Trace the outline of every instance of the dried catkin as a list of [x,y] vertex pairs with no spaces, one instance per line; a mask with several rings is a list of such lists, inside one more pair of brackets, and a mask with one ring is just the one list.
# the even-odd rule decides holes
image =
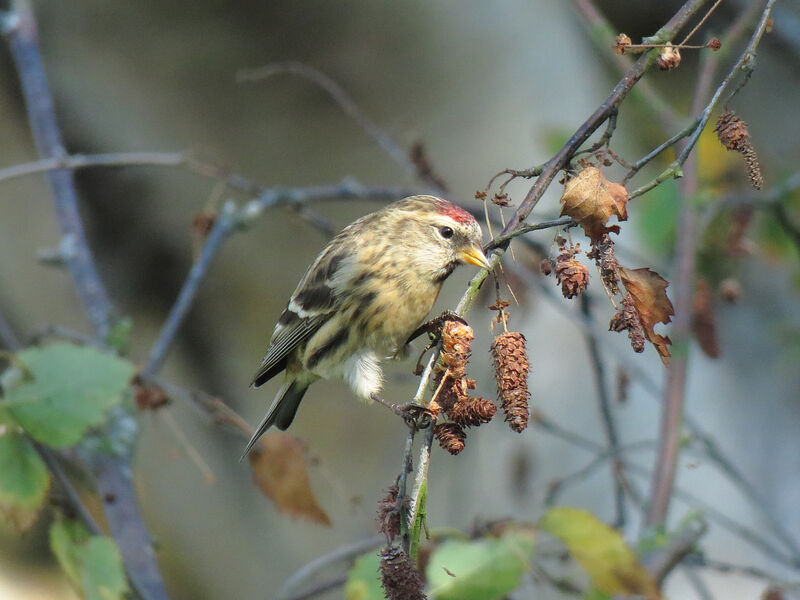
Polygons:
[[463,449],[465,444],[466,434],[460,425],[452,422],[440,423],[435,426],[434,433],[441,447],[452,455],[458,455]]
[[387,600],[424,600],[428,597],[423,592],[423,581],[421,575],[411,559],[402,548],[393,546],[382,549],[379,568],[381,579],[381,583],[386,594]]
[[555,268],[556,280],[561,287],[563,296],[568,299],[570,299],[581,294],[587,288],[589,281],[589,275],[587,267],[573,257],[581,252],[579,246],[571,247],[564,244],[560,244],[559,253],[556,258],[555,263]]
[[380,532],[384,533],[388,539],[392,539],[400,534],[401,529],[400,516],[400,512],[398,509],[397,502],[399,491],[397,485],[393,485],[387,491],[385,496],[381,500],[378,505],[377,518]]
[[474,338],[474,334],[472,329],[469,325],[456,321],[447,321],[442,328],[442,339],[441,362],[442,366],[449,371],[451,376],[455,379],[462,379],[465,375],[465,368],[471,353],[471,345]]
[[454,422],[463,427],[472,427],[487,423],[495,416],[496,411],[496,407],[494,403],[483,398],[478,397],[462,399],[451,406],[447,414]]
[[505,414],[505,420],[514,431],[521,432],[526,428],[529,416],[527,380],[529,364],[525,346],[525,338],[520,332],[507,332],[497,336],[490,347],[494,363],[494,369],[501,406]]
[[727,111],[719,116],[715,126],[715,131],[721,144],[728,150],[739,152],[743,156],[747,170],[749,179],[754,188],[761,189],[763,185],[763,179],[757,154],[752,144],[747,124],[734,111]]

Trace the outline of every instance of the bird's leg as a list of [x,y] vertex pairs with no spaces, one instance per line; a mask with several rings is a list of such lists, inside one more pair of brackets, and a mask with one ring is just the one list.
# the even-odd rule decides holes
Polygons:
[[430,426],[434,419],[434,413],[427,407],[412,403],[400,404],[394,404],[387,401],[382,398],[375,393],[370,393],[370,399],[388,408],[397,415],[401,416],[408,427],[415,431],[424,429]]
[[430,333],[435,335],[435,339],[438,340],[445,322],[450,321],[456,321],[466,325],[467,323],[462,317],[451,311],[444,311],[441,315],[426,322],[419,326],[409,337],[406,341],[407,344],[425,333]]

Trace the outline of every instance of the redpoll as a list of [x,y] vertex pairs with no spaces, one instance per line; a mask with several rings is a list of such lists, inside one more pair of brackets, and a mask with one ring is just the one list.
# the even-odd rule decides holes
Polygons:
[[274,425],[283,430],[289,427],[308,386],[320,378],[345,380],[359,397],[366,399],[377,396],[382,387],[381,359],[397,355],[405,346],[409,337],[420,325],[433,306],[443,282],[461,262],[489,269],[489,264],[481,248],[481,228],[471,214],[452,203],[432,196],[411,196],[357,220],[335,237],[319,255],[301,280],[276,325],[267,351],[251,385],[258,387],[284,370],[284,384],[245,449],[245,456],[260,436]]

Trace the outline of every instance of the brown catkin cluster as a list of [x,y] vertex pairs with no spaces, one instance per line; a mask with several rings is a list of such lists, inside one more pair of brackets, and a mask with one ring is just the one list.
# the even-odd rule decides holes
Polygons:
[[469,396],[469,390],[475,389],[476,381],[466,377],[466,365],[471,353],[471,344],[474,338],[474,333],[469,325],[456,321],[446,321],[442,330],[442,344],[440,364],[434,382],[438,390],[433,403],[450,418],[451,422],[438,424],[433,430],[442,448],[454,455],[460,453],[464,447],[466,436],[464,428],[477,426],[489,422],[496,414],[496,406],[491,402],[482,398]]
[[400,534],[401,530],[400,513],[398,509],[397,502],[399,491],[397,485],[393,485],[387,491],[385,496],[381,500],[378,505],[377,518],[380,532],[385,534],[388,539],[393,539]]
[[645,334],[644,329],[638,314],[634,306],[633,299],[630,293],[627,293],[623,299],[622,304],[622,308],[611,319],[609,326],[610,331],[620,332],[624,330],[628,330],[628,336],[632,347],[635,352],[640,353],[644,351],[645,343]]
[[466,434],[461,426],[452,422],[437,424],[434,428],[434,434],[441,447],[452,455],[458,455],[464,448],[465,444]]
[[494,368],[500,402],[505,414],[505,421],[509,423],[510,428],[517,432],[523,431],[527,426],[529,415],[527,380],[529,364],[525,346],[525,338],[520,332],[507,332],[497,336],[490,347],[494,363]]
[[569,299],[579,295],[588,287],[589,279],[589,275],[588,270],[585,265],[574,259],[574,256],[580,252],[580,246],[571,247],[559,242],[559,253],[556,259],[555,273],[557,282],[561,287],[563,296]]
[[720,115],[715,126],[715,131],[721,144],[728,150],[739,152],[743,156],[747,170],[749,179],[754,188],[761,189],[763,185],[763,179],[757,154],[752,144],[746,122],[732,111],[728,111]]
[[428,597],[423,592],[424,583],[421,575],[411,559],[402,548],[394,546],[382,549],[379,570],[382,584],[387,600],[424,600]]

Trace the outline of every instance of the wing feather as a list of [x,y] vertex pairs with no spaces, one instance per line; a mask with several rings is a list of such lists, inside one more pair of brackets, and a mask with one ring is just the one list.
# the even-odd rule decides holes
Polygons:
[[352,275],[353,260],[347,251],[345,230],[320,254],[301,280],[288,305],[278,321],[265,356],[251,383],[252,387],[257,387],[273,377],[285,368],[289,355],[301,344],[313,335],[337,311],[341,289]]
[[[325,320],[322,316],[301,319],[295,315],[296,320],[288,324],[279,326],[274,335],[270,345],[251,383],[252,387],[258,387],[273,377],[286,367],[286,361],[289,354],[318,330]],[[284,314],[291,311],[287,309]]]

